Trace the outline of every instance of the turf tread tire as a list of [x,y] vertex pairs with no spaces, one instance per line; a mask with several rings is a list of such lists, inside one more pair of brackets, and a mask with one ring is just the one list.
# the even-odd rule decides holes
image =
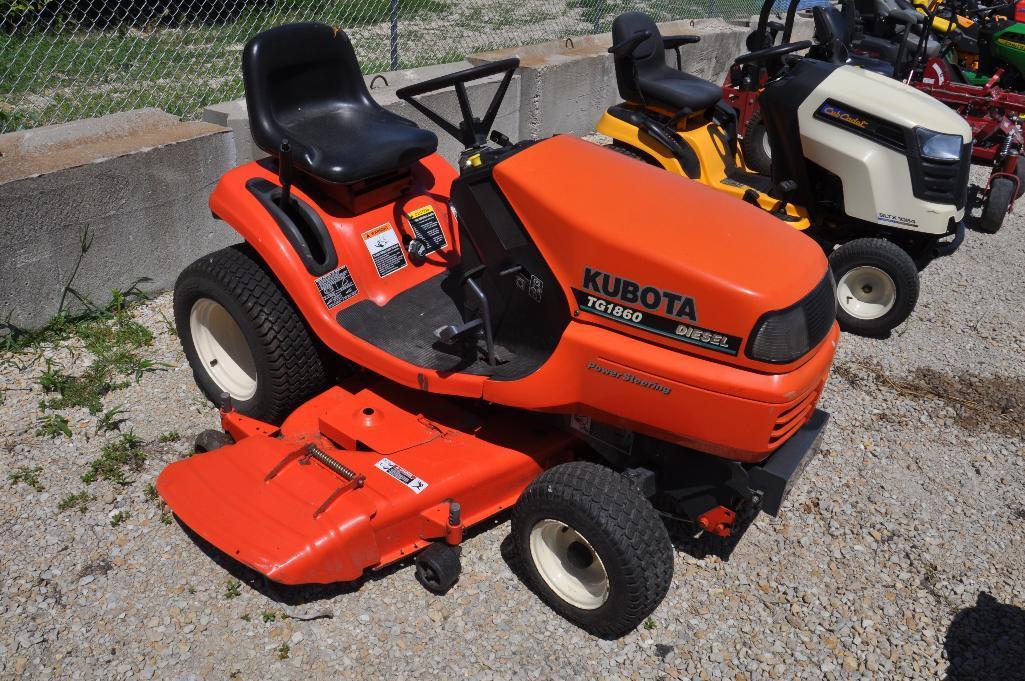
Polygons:
[[762,119],[761,111],[757,111],[747,122],[741,142],[741,149],[745,165],[753,171],[763,175],[771,176],[771,155],[765,154],[763,138],[768,133]]
[[917,266],[907,252],[888,240],[877,238],[859,238],[843,244],[829,255],[829,263],[835,279],[838,283],[845,272],[857,266],[870,265],[883,270],[892,278],[897,290],[897,297],[892,308],[885,314],[873,320],[858,319],[847,313],[838,302],[837,309],[837,319],[842,330],[864,336],[883,336],[907,319],[916,306],[920,290],[920,283]]
[[994,234],[1000,230],[1007,215],[1009,207],[1014,198],[1015,190],[1014,182],[1010,178],[1004,177],[997,177],[992,182],[984,203],[979,222],[979,229],[985,233]]
[[[526,489],[515,507],[512,520],[512,535],[520,561],[535,589],[553,610],[594,635],[607,639],[618,638],[632,631],[654,611],[668,592],[673,574],[673,550],[666,527],[649,501],[624,477],[609,468],[588,462],[571,462],[554,467],[541,475]],[[550,588],[534,566],[529,547],[529,534],[537,521],[552,518],[564,522],[583,535],[597,552],[608,572],[610,583],[609,599],[596,610],[582,610],[563,600]]]
[[212,298],[228,310],[246,337],[256,362],[257,392],[251,399],[234,405],[241,414],[277,425],[301,404],[327,387],[327,377],[322,350],[288,295],[266,265],[247,243],[221,249],[194,262],[181,273],[175,284],[174,309],[176,327],[197,383],[211,401],[218,403],[220,399],[219,389],[200,364],[192,342],[189,321],[192,306],[199,297]]

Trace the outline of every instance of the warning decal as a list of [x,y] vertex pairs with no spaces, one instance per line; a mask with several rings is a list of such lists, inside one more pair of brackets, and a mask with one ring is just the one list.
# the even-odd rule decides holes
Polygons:
[[428,484],[405,469],[399,466],[387,458],[383,458],[375,464],[375,467],[391,476],[408,487],[414,492],[418,494],[427,488]]
[[385,223],[361,234],[362,238],[373,260],[379,276],[384,277],[408,265],[397,235],[390,223]]
[[347,266],[343,266],[315,280],[323,300],[328,309],[333,308],[356,295],[358,291]]
[[432,253],[447,247],[447,241],[433,206],[427,205],[407,213],[407,217],[416,238],[423,242],[426,247],[425,253]]

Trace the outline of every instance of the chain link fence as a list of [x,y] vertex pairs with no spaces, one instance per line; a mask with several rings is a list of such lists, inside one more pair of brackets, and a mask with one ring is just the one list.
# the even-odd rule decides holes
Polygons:
[[710,16],[746,17],[757,11],[759,0],[0,0],[0,133],[144,107],[157,107],[186,119],[198,117],[204,106],[242,96],[240,53],[246,41],[261,30],[284,23],[315,20],[345,28],[351,36],[365,73],[456,61],[476,52],[608,30],[614,16],[634,8],[649,12],[659,21]]

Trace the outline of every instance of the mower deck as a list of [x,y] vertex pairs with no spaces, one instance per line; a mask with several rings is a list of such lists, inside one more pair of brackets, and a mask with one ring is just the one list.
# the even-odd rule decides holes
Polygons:
[[[458,545],[464,529],[512,506],[524,488],[545,469],[563,460],[573,436],[511,410],[491,409],[476,412],[381,381],[372,384],[332,388],[298,408],[279,429],[228,411],[222,414],[223,429],[234,436],[237,443],[169,465],[158,478],[157,490],[183,523],[226,554],[278,582],[289,584],[324,583],[356,580],[369,568],[378,568],[416,553],[434,540]],[[455,516],[450,515],[453,500],[459,503]]]

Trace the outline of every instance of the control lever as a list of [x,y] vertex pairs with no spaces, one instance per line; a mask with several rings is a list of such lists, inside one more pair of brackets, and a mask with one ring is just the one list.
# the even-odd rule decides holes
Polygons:
[[785,212],[788,204],[786,197],[788,194],[796,190],[798,186],[796,182],[792,180],[784,180],[773,187],[769,194],[770,196],[779,200],[779,204],[776,209],[776,212]]
[[287,209],[291,202],[291,189],[293,169],[293,160],[291,147],[287,139],[283,139],[280,146],[280,151],[278,161],[278,173],[279,179],[282,189],[278,204],[283,209]]

